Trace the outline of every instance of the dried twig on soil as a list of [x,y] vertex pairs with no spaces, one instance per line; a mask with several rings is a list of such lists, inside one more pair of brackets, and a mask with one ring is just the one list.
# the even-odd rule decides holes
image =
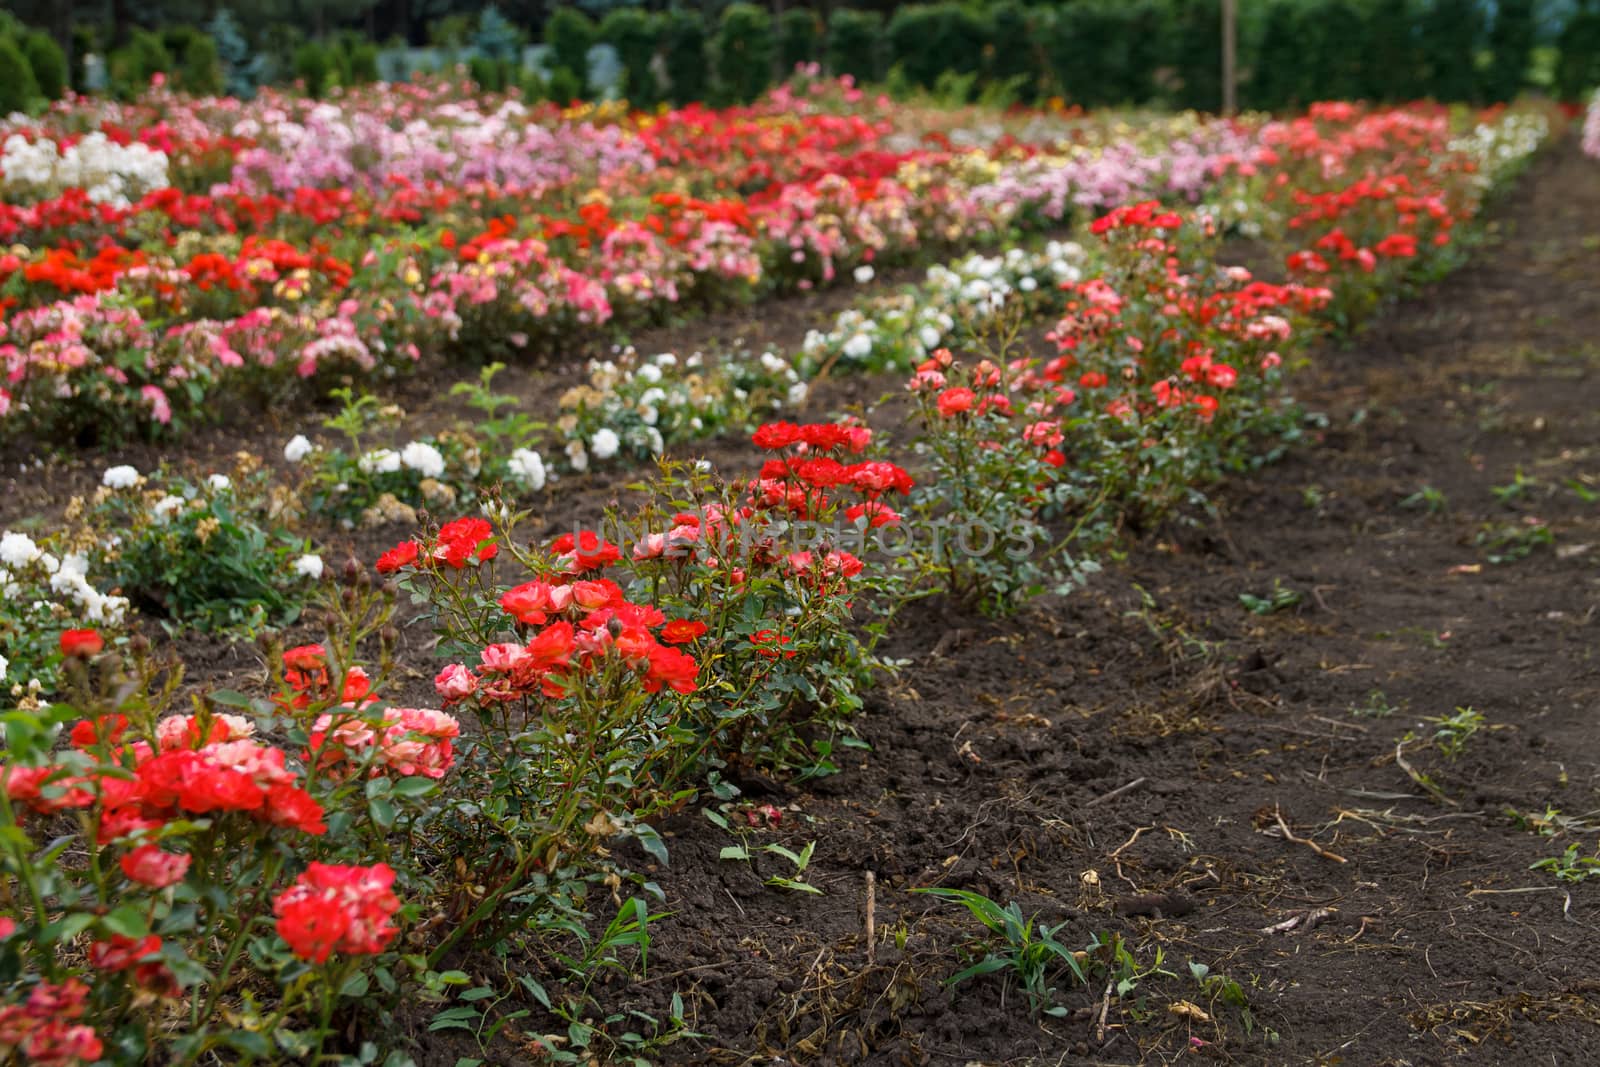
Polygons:
[[1405,759],[1403,754],[1404,742],[1399,742],[1396,747],[1395,756],[1396,764],[1419,786],[1425,789],[1434,799],[1451,806],[1459,806],[1458,802],[1446,795],[1441,788],[1428,777],[1416,771]]
[[1096,1015],[1095,1040],[1098,1045],[1104,1045],[1106,1039],[1107,1019],[1111,995],[1114,985],[1114,976],[1108,979]]
[[865,875],[866,894],[865,915],[866,958],[869,967],[875,963],[875,873],[868,870]]
[[1332,907],[1312,909],[1296,914],[1281,922],[1260,928],[1259,932],[1264,934],[1285,933],[1297,929],[1301,932],[1305,932],[1337,914],[1337,909]]
[[1338,863],[1343,864],[1348,862],[1346,858],[1330,851],[1309,839],[1299,837],[1294,834],[1283,818],[1280,806],[1274,805],[1274,817],[1278,828],[1286,841],[1307,847],[1323,857]]
[[1147,782],[1147,777],[1139,777],[1117,788],[1088,801],[1084,804],[1085,808],[1093,807],[1104,802],[1112,800],[1133,790]]

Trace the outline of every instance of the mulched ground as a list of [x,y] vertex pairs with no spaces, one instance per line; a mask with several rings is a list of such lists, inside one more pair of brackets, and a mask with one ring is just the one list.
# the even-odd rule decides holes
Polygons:
[[[1328,421],[1319,444],[1219,490],[1219,515],[1150,535],[1076,597],[1042,600],[1000,623],[928,603],[909,609],[884,651],[908,663],[873,693],[841,774],[800,786],[772,783],[752,799],[784,810],[778,830],[752,830],[749,843],[815,844],[813,897],[766,885],[781,860],[718,861],[732,837],[693,811],[664,823],[672,865],[624,857],[666,890],[669,915],[654,926],[647,977],[596,985],[604,1009],[663,1015],[675,991],[699,1035],[651,1051],[656,1062],[736,1064],[1168,1063],[1183,1058],[1247,1064],[1600,1063],[1600,972],[1594,967],[1600,880],[1569,885],[1529,866],[1574,844],[1594,856],[1600,830],[1540,835],[1506,812],[1600,817],[1600,670],[1592,660],[1600,572],[1600,406],[1600,167],[1568,144],[1546,154],[1486,219],[1489,239],[1465,269],[1383,314],[1350,342],[1320,350],[1299,394]],[[972,889],[1036,915],[1074,949],[1101,933],[1121,935],[1146,975],[1122,998],[1059,980],[1064,1017],[1032,1016],[1022,995],[992,975],[949,989],[942,983],[969,962],[980,931],[962,909],[907,890],[927,885]],[[652,336],[641,348],[689,350],[702,338],[789,342],[849,299],[834,293]],[[4,480],[0,519],[55,508],[106,464],[102,457]],[[457,1035],[426,1033],[429,1007],[412,1018],[420,1063],[536,1063],[527,1047],[505,1038],[483,1052]],[[251,648],[198,640],[188,646],[194,680],[230,684],[260,670]],[[636,475],[619,473],[567,484],[547,509],[552,522],[590,513]],[[188,456],[280,448],[292,426],[223,430],[184,450]],[[1470,706],[1484,722],[1453,759],[1435,745],[1397,743]],[[1554,535],[1522,560],[1493,564],[1479,534],[1532,529],[1537,521]],[[869,379],[830,384],[823,405],[871,401],[895,383]],[[1249,1017],[1190,976],[1191,960],[1240,984]],[[1300,593],[1300,604],[1267,616],[1246,611],[1239,594],[1268,595],[1278,585]],[[723,441],[707,453],[745,470],[754,464],[747,447]],[[391,529],[357,539],[365,559],[401,534]],[[518,377],[530,397],[571,375]],[[439,415],[427,388],[410,387],[422,419]],[[870,873],[877,938],[864,937]]]

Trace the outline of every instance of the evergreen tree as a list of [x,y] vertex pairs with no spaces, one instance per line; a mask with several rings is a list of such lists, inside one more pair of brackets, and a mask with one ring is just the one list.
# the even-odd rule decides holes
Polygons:
[[876,82],[882,76],[881,47],[883,31],[882,17],[877,12],[856,10],[848,8],[835,8],[829,17],[826,46],[826,66],[830,74],[837,76],[849,75],[859,83]]
[[1486,95],[1491,100],[1508,101],[1516,97],[1525,86],[1528,66],[1536,35],[1534,0],[1498,0],[1489,40],[1492,58],[1485,85]]
[[60,99],[68,85],[68,68],[65,54],[50,35],[40,30],[34,30],[26,33],[20,42],[21,50],[31,69],[39,93],[49,100]]
[[730,5],[723,13],[713,45],[720,92],[733,102],[746,103],[754,100],[772,84],[776,46],[771,18],[764,8],[745,2],[737,2]]
[[41,95],[28,60],[10,35],[0,35],[0,117],[16,112],[26,112],[32,108]]
[[672,9],[663,18],[663,42],[665,71],[670,85],[670,97],[673,104],[680,106],[706,98],[708,86],[707,38],[704,21],[697,12],[681,9]]
[[614,48],[625,73],[625,93],[629,101],[636,107],[653,107],[661,96],[653,66],[661,40],[660,28],[656,19],[641,8],[628,7],[616,9],[606,15],[599,27],[600,39]]
[[1419,38],[1422,43],[1428,79],[1426,87],[1429,95],[1441,101],[1471,101],[1478,97],[1476,66],[1477,53],[1483,39],[1482,12],[1476,0],[1433,0],[1421,19]]
[[800,65],[820,61],[819,46],[818,16],[810,8],[801,7],[784,10],[778,21],[778,58],[780,78],[786,78]]

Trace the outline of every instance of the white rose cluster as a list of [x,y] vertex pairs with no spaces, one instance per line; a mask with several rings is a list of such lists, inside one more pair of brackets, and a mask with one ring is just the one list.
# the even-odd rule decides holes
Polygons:
[[88,134],[62,152],[55,141],[41,137],[31,141],[17,133],[7,138],[0,154],[0,190],[12,198],[50,198],[70,188],[83,189],[91,201],[123,208],[148,192],[170,186],[167,155],[139,142],[121,146],[99,131]]
[[[24,597],[29,589],[45,589],[65,599],[64,614],[72,618],[98,624],[118,625],[122,622],[129,604],[127,598],[103,594],[88,581],[88,560],[81,554],[72,553],[60,558],[43,549],[27,534],[8,531],[0,535],[0,594],[8,601],[16,601]],[[34,608],[48,611],[50,604],[36,601]]]

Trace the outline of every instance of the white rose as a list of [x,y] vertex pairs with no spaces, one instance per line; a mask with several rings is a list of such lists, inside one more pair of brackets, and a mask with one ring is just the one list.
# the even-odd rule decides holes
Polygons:
[[572,440],[566,445],[565,450],[570,464],[575,471],[582,472],[586,470],[589,464],[589,460],[584,444],[581,440]]
[[845,356],[852,359],[863,359],[870,355],[873,346],[871,337],[863,333],[856,333],[842,346],[842,351]]
[[595,458],[602,461],[610,459],[616,455],[620,447],[621,442],[619,437],[612,429],[604,428],[595,433],[590,440],[590,448]]
[[538,452],[527,449],[516,449],[508,461],[508,467],[513,477],[530,490],[536,492],[544,488],[547,481],[547,473],[543,459]]
[[136,486],[142,479],[138,471],[130,465],[119,465],[108,469],[103,473],[102,483],[105,487],[116,489],[130,488]]
[[212,474],[207,479],[207,484],[213,491],[218,492],[231,488],[231,481],[226,475],[220,474]]
[[23,533],[6,532],[0,538],[0,559],[9,567],[16,569],[27,565],[38,559],[41,553],[34,541]]
[[855,268],[853,274],[856,282],[862,284],[866,284],[872,281],[875,276],[875,269],[870,265],[864,264]]
[[296,575],[309,578],[314,581],[320,579],[324,572],[324,562],[320,556],[313,554],[306,554],[301,556],[295,561],[293,568]]
[[401,466],[401,456],[392,450],[384,448],[363,454],[358,461],[358,468],[364,473],[394,473],[399,471]]
[[405,446],[400,455],[400,461],[405,467],[417,471],[427,478],[439,478],[445,473],[445,461],[441,453],[434,447],[424,442],[414,441]]
[[0,654],[0,678],[4,678],[9,668],[9,662],[6,657]]
[[316,447],[303,435],[296,435],[287,444],[284,449],[284,457],[287,462],[298,463],[305,459]]

